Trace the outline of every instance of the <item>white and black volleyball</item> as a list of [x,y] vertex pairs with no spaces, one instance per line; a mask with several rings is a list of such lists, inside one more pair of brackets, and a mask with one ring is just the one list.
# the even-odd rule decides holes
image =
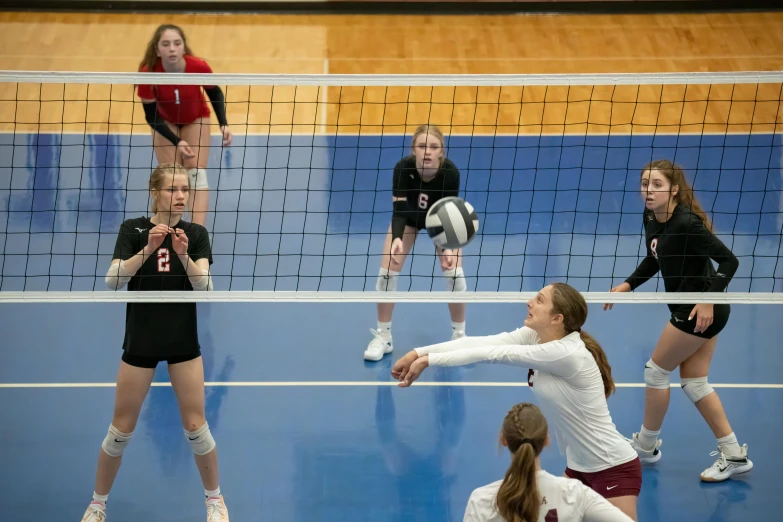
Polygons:
[[479,226],[479,220],[473,207],[463,199],[456,197],[447,197],[436,201],[429,210],[426,217],[425,224],[428,234],[437,246],[447,250],[455,250],[465,246],[474,238]]

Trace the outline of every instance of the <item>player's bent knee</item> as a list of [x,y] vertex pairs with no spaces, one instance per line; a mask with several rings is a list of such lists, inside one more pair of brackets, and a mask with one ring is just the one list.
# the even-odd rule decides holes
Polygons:
[[128,444],[132,437],[132,433],[125,433],[120,431],[111,423],[107,435],[104,440],[101,447],[106,454],[111,457],[118,457],[122,456]]
[[708,377],[704,376],[705,377],[691,378],[681,378],[681,388],[689,399],[695,404],[710,394],[714,392],[714,390],[708,382]]
[[466,291],[467,287],[464,272],[462,267],[457,267],[452,269],[448,269],[443,271],[447,291],[452,292],[462,292]]
[[184,432],[189,444],[196,455],[205,455],[215,450],[216,444],[211,434],[208,423],[205,422],[203,426],[194,431],[183,430]]
[[196,190],[206,190],[209,186],[208,181],[207,170],[203,168],[190,168],[188,172],[190,179],[190,188]]
[[376,290],[380,292],[396,292],[397,290],[398,279],[400,272],[392,271],[385,268],[380,268],[379,274],[376,285]]
[[662,369],[650,359],[645,365],[644,378],[645,383],[648,388],[659,389],[668,389],[670,386],[670,372]]

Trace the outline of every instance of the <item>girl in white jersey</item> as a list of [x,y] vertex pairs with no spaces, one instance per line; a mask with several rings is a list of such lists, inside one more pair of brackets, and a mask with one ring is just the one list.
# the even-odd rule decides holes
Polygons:
[[528,314],[524,322],[525,326],[514,331],[486,337],[468,337],[413,350],[397,362],[392,370],[392,375],[399,380],[401,388],[410,386],[427,366],[458,366],[484,362],[507,364],[528,368],[528,382],[549,419],[554,422],[558,444],[567,461],[566,475],[579,480],[607,499],[635,520],[637,499],[641,488],[641,463],[634,449],[617,430],[611,418],[606,399],[614,390],[610,367],[601,346],[580,327],[586,322],[588,307],[582,295],[568,284],[556,283],[542,289],[527,305]]
[[539,409],[531,403],[521,403],[514,406],[504,419],[500,441],[512,453],[512,462],[504,478],[473,491],[468,502],[463,522],[631,522],[629,517],[596,492],[574,479],[554,476],[540,468],[540,453],[549,442],[547,421]]

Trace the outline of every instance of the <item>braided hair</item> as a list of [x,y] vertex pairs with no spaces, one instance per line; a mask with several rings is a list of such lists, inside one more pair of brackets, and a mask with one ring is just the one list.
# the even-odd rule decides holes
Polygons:
[[542,413],[535,405],[528,403],[521,403],[514,406],[504,419],[502,430],[502,435],[512,455],[512,461],[497,494],[496,501],[498,511],[506,522],[537,522],[542,500],[537,486],[536,471],[536,459],[544,448],[548,432],[548,424]]

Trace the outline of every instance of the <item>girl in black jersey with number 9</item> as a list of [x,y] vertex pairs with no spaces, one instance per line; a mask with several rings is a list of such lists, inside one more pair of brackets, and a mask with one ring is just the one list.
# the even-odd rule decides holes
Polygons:
[[[412,154],[399,161],[394,168],[392,193],[393,201],[393,215],[383,248],[383,256],[376,286],[376,291],[396,291],[398,278],[407,256],[413,247],[418,231],[424,229],[428,210],[440,199],[459,196],[460,173],[455,164],[444,155],[445,143],[442,131],[435,125],[420,125],[415,132],[411,143]],[[393,350],[391,324],[394,303],[377,303],[378,330],[370,329],[374,336],[364,353],[364,360],[378,361]],[[467,287],[462,266],[461,250],[444,250],[436,247],[448,291],[465,291]],[[452,322],[452,340],[465,336],[465,303],[448,303]]]
[[[740,447],[716,392],[709,384],[707,376],[719,334],[727,324],[730,313],[729,304],[669,304],[671,315],[645,368],[646,397],[644,419],[640,432],[634,433],[630,442],[643,462],[652,463],[661,459],[659,433],[669,404],[670,392],[670,374],[679,366],[682,388],[688,398],[693,402],[712,430],[717,440],[719,457],[714,464],[701,473],[701,480],[709,482],[719,482],[750,470],[753,465],[747,456],[747,444]],[[681,167],[668,160],[657,160],[646,165],[641,171],[641,190],[645,203],[643,218],[647,255],[634,272],[625,282],[610,291],[615,292],[631,292],[651,278],[660,270],[666,292],[724,292],[738,267],[738,259],[713,233],[710,221],[696,199]],[[717,269],[712,265],[713,260],[718,263]],[[611,309],[613,305],[607,304],[604,309]]]

